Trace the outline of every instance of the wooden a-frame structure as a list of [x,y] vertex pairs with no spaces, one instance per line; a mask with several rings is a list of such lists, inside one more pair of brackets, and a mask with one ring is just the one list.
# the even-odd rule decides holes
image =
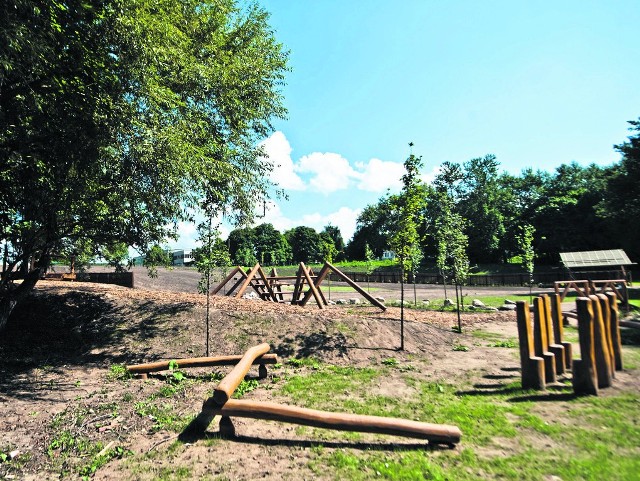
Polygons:
[[[225,279],[213,289],[212,294],[218,294],[225,286],[229,287],[224,295],[239,298],[243,296],[250,286],[262,300],[281,303],[289,303],[295,305],[305,306],[313,295],[319,309],[324,309],[328,303],[321,289],[321,285],[331,271],[371,303],[384,311],[386,307],[333,265],[327,261],[316,276],[312,269],[301,262],[295,276],[279,276],[274,267],[268,276],[259,263],[245,272],[241,267],[235,267]],[[293,286],[293,290],[282,290],[283,286]]]

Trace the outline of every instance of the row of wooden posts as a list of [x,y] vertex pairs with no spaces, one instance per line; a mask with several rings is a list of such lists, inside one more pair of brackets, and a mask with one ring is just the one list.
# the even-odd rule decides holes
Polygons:
[[[252,365],[259,365],[259,377],[266,377],[266,364],[275,364],[278,358],[273,354],[268,354],[270,346],[264,343],[247,350],[243,356],[223,356],[178,360],[178,368],[230,365],[234,365],[233,369],[223,378],[215,389],[212,396],[204,402],[201,413],[196,417],[181,436],[185,440],[203,434],[216,416],[220,416],[220,434],[227,436],[235,436],[235,430],[231,417],[241,417],[292,423],[314,427],[346,431],[366,432],[424,439],[435,444],[444,444],[452,446],[460,442],[462,432],[455,426],[420,422],[406,419],[321,411],[267,402],[231,399],[232,395],[248,373]],[[127,366],[128,371],[145,378],[148,373],[169,369],[171,361],[158,361],[160,362]]]
[[580,353],[581,359],[573,359],[571,343],[564,340],[564,321],[561,306],[561,296],[557,294],[549,296],[545,294],[534,298],[533,307],[533,321],[530,314],[531,308],[526,301],[517,302],[517,318],[522,374],[522,385],[524,389],[545,389],[547,385],[557,382],[559,376],[572,372],[572,385],[576,394],[598,394],[598,389],[611,386],[616,371],[622,370],[621,345],[617,296],[612,291],[578,298],[576,302]]

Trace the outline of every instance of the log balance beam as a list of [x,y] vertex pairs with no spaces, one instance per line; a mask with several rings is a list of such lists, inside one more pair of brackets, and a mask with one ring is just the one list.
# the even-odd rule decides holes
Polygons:
[[[215,366],[226,366],[235,365],[244,357],[240,355],[228,355],[226,356],[204,357],[180,359],[172,360],[178,364],[179,369],[188,368],[204,367]],[[156,362],[126,366],[127,370],[133,374],[141,374],[143,375],[148,373],[169,370],[169,365],[172,361],[163,360]],[[254,359],[252,364],[263,366],[267,364],[275,364],[279,362],[276,354],[265,354]]]
[[433,424],[397,418],[329,412],[283,405],[270,402],[260,402],[230,399],[233,393],[255,360],[266,353],[271,347],[267,344],[260,344],[249,349],[235,367],[220,383],[214,391],[214,395],[204,402],[201,413],[196,417],[181,436],[203,433],[216,416],[221,416],[220,425],[220,433],[229,436],[235,436],[235,430],[230,416],[277,421],[328,429],[384,434],[423,439],[436,444],[446,444],[452,446],[460,442],[461,432],[457,426]]

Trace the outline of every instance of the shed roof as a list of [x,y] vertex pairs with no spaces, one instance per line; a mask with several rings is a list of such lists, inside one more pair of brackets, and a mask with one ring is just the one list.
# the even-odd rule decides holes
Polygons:
[[633,265],[623,249],[616,249],[614,250],[582,251],[560,253],[561,261],[566,268],[592,267],[613,266]]

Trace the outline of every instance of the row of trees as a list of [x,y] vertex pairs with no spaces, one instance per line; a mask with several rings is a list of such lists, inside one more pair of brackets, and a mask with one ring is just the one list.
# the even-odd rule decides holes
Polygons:
[[233,230],[228,237],[227,242],[230,258],[234,264],[248,266],[259,262],[264,265],[283,265],[302,262],[309,263],[321,262],[325,260],[334,261],[344,252],[344,242],[338,227],[328,225],[319,233],[311,227],[301,226],[286,231],[282,234],[270,224],[266,223],[253,228],[241,228]]
[[[622,154],[620,162],[608,167],[592,165],[583,167],[575,163],[561,165],[553,173],[527,168],[517,175],[500,172],[498,160],[492,155],[476,158],[462,164],[444,163],[432,184],[419,184],[418,229],[421,253],[425,258],[436,261],[442,255],[445,244],[454,245],[456,232],[464,234],[468,241],[467,253],[471,263],[503,263],[523,254],[523,236],[528,239],[539,263],[555,264],[559,262],[559,252],[622,248],[634,259],[640,259],[640,228],[635,220],[640,214],[640,134],[636,133],[626,142],[614,148]],[[368,246],[379,257],[385,249],[393,248],[393,237],[400,221],[396,213],[398,204],[403,202],[402,195],[385,195],[375,204],[366,207],[358,218],[356,232],[346,248],[346,256],[351,259],[365,259]],[[631,121],[632,130],[640,133],[640,121]]]

